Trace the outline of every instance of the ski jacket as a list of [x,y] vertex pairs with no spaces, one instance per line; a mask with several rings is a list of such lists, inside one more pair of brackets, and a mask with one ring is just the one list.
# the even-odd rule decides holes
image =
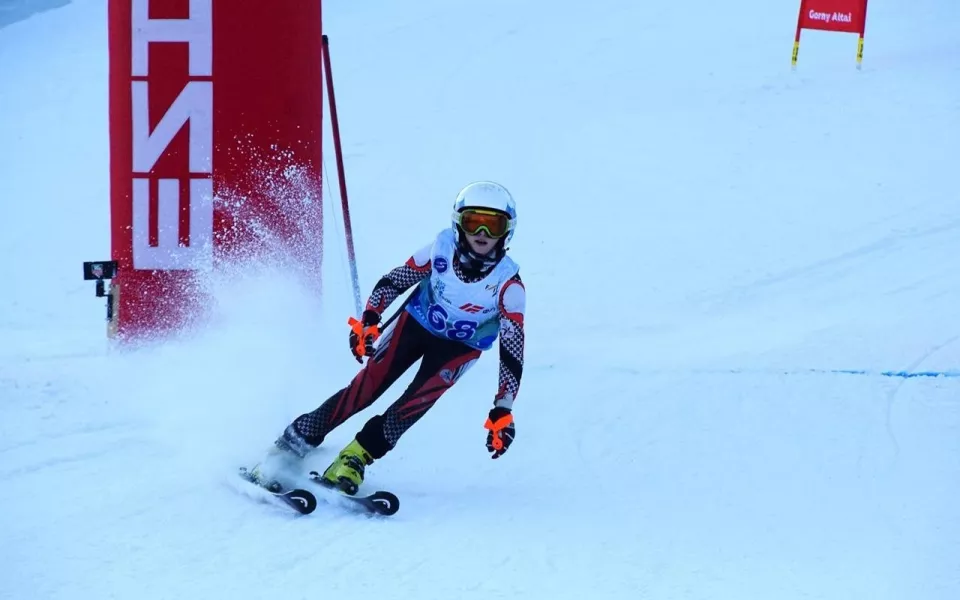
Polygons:
[[465,272],[458,257],[455,233],[450,229],[444,229],[433,241],[416,252],[402,265],[393,269],[377,282],[365,307],[381,314],[405,291],[417,285],[404,308],[425,329],[434,335],[457,341],[482,351],[490,349],[499,337],[499,384],[494,404],[511,410],[519,388],[523,368],[524,336],[525,288],[519,276],[519,267],[510,257],[505,257],[488,273],[472,276]]

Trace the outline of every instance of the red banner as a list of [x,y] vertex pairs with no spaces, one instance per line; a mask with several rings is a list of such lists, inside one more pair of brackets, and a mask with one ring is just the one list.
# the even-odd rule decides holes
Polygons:
[[796,66],[802,29],[810,29],[859,34],[857,54],[857,65],[859,69],[862,60],[863,44],[868,0],[801,0],[792,59],[792,65]]
[[865,0],[805,0],[802,4],[799,20],[801,29],[813,29],[862,34],[864,22],[866,5]]
[[[199,314],[204,303],[197,288],[197,273],[214,267],[222,258],[249,251],[254,253],[266,238],[298,244],[304,236],[319,238],[322,231],[322,204],[320,200],[322,103],[320,0],[278,0],[238,3],[234,0],[109,0],[111,210],[112,258],[117,261],[115,328],[122,337],[165,332],[181,327]],[[290,203],[291,186],[299,199],[314,197],[315,202]]]

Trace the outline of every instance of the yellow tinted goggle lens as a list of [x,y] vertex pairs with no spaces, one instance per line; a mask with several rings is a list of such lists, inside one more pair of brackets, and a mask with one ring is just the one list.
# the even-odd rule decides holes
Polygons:
[[508,230],[509,220],[507,216],[498,212],[472,209],[468,209],[460,213],[459,223],[462,229],[468,234],[473,235],[479,233],[480,230],[484,230],[490,237],[497,238],[505,236]]

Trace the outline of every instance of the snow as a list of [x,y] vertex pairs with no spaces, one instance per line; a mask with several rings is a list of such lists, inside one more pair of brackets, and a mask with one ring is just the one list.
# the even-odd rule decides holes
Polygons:
[[[326,4],[362,293],[447,224],[451,199],[466,181],[491,178],[507,185],[518,199],[520,223],[512,248],[528,290],[527,355],[516,411],[517,441],[502,460],[488,460],[482,424],[496,388],[496,356],[486,356],[368,475],[369,485],[398,493],[402,510],[390,519],[370,519],[322,506],[303,519],[238,494],[231,473],[259,458],[290,419],[314,407],[353,376],[357,365],[347,351],[345,320],[354,311],[335,184],[328,189],[323,296],[289,270],[257,265],[215,279],[218,321],[200,334],[133,351],[112,351],[104,340],[103,303],[80,277],[80,262],[109,256],[105,2],[79,0],[0,28],[0,281],[0,540],[0,598],[404,598],[951,599],[960,597],[960,262],[960,213],[955,178],[960,139],[960,5],[951,0],[871,1],[863,67],[855,71],[855,37],[804,31],[796,73],[788,68],[798,3],[749,1],[648,4],[627,0],[534,2],[439,0]],[[378,403],[335,432],[310,463],[319,468],[410,379],[408,375]],[[327,154],[328,181],[335,181],[333,155]]]

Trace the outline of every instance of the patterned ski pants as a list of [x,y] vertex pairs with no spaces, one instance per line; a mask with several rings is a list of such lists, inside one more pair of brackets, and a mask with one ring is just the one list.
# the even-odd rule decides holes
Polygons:
[[302,415],[293,421],[294,428],[312,445],[319,445],[327,434],[356,413],[368,407],[385,393],[390,386],[418,360],[422,359],[419,369],[409,386],[383,414],[372,417],[357,435],[357,440],[375,459],[380,458],[395,446],[400,437],[430,409],[434,404],[478,359],[481,352],[462,343],[438,337],[427,331],[404,310],[400,315],[381,335],[376,353],[346,387],[336,392],[314,411]]

